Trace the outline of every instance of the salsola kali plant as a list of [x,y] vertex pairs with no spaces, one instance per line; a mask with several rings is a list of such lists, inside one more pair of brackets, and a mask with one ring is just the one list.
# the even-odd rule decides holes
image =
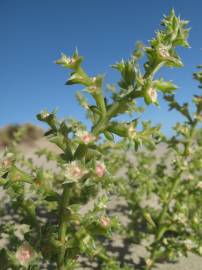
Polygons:
[[[126,172],[124,176],[119,176],[113,181],[117,182],[117,194],[125,199],[128,207],[121,213],[128,216],[129,222],[125,228],[125,232],[124,236],[129,238],[131,243],[139,244],[144,246],[146,251],[141,257],[136,269],[143,269],[147,270],[152,269],[158,263],[162,263],[168,261],[175,261],[181,256],[187,256],[189,252],[202,256],[201,228],[202,216],[201,208],[202,176],[202,131],[201,127],[202,115],[202,95],[193,95],[193,102],[195,109],[190,108],[188,103],[180,104],[176,101],[174,94],[163,96],[169,105],[170,110],[176,110],[185,118],[184,122],[178,123],[174,126],[174,134],[170,139],[163,136],[159,136],[156,145],[149,144],[145,144],[143,151],[135,152],[131,151],[125,156],[128,145],[127,141],[115,147],[114,151],[108,153],[106,162],[115,175],[123,163]],[[202,73],[198,72],[193,75],[200,83],[199,87],[202,88]]]
[[[202,133],[201,128],[197,129],[202,120],[202,95],[194,95],[193,102],[196,110],[192,112],[187,103],[180,105],[176,100],[174,95],[165,95],[165,100],[169,103],[170,110],[176,109],[186,120],[182,123],[177,123],[174,128],[176,134],[170,139],[166,139],[166,143],[171,155],[171,172],[163,176],[165,180],[164,187],[157,188],[155,191],[159,196],[162,207],[157,216],[156,223],[157,225],[155,229],[154,240],[151,247],[151,255],[147,262],[147,269],[151,269],[154,263],[160,259],[176,259],[178,256],[185,255],[190,251],[202,256],[201,227],[200,225],[202,220],[201,209],[198,208],[201,203],[201,178],[202,152],[201,143]],[[194,78],[201,82],[201,72],[194,74]],[[166,163],[160,173],[166,174],[166,168],[169,163]]]
[[[42,111],[36,117],[50,127],[45,136],[61,150],[57,153],[45,148],[37,152],[38,156],[45,156],[52,164],[51,169],[36,165],[32,159],[27,159],[17,150],[15,142],[2,153],[0,172],[0,181],[4,194],[1,198],[2,202],[1,213],[3,217],[0,224],[1,237],[0,242],[0,269],[47,269],[50,265],[54,269],[65,270],[78,269],[84,258],[95,258],[102,262],[103,269],[120,269],[119,263],[109,256],[102,244],[101,237],[111,237],[113,231],[120,227],[116,217],[108,215],[106,209],[110,193],[117,184],[113,173],[117,169],[108,167],[109,159],[105,154],[116,147],[117,136],[124,139],[127,145],[137,150],[142,143],[149,148],[159,141],[160,135],[159,127],[154,127],[148,122],[142,122],[142,129],[138,131],[139,115],[143,110],[135,104],[137,99],[143,98],[146,105],[158,105],[158,93],[171,94],[177,87],[170,81],[166,81],[162,78],[157,78],[156,73],[163,67],[183,67],[182,62],[176,51],[176,46],[189,47],[187,40],[189,30],[186,26],[188,22],[176,17],[173,9],[169,15],[164,17],[161,30],[157,31],[155,38],[150,41],[148,47],[138,43],[130,59],[121,61],[111,66],[120,72],[121,78],[117,86],[110,85],[111,97],[105,95],[103,88],[103,75],[89,76],[82,67],[83,58],[76,51],[71,58],[64,55],[55,63],[72,71],[66,85],[80,84],[85,88],[76,94],[81,106],[85,109],[92,124],[91,131],[87,130],[84,124],[73,119],[58,120],[55,112]],[[154,239],[151,248],[151,255],[146,261],[146,269],[150,269],[159,257],[159,250],[163,247],[166,254],[170,249],[170,237],[167,241],[167,247],[164,240],[166,233],[173,233],[171,225],[175,227],[175,233],[184,236],[184,231],[178,231],[178,223],[173,224],[169,218],[169,212],[176,208],[177,213],[182,204],[175,203],[170,210],[170,205],[185,169],[192,169],[184,163],[191,157],[192,139],[197,122],[200,115],[200,97],[195,97],[195,102],[197,106],[196,118],[191,118],[186,106],[181,108],[170,95],[166,97],[172,108],[176,108],[189,118],[187,123],[176,126],[180,138],[176,137],[167,142],[176,154],[173,173],[168,179],[166,192],[164,193],[165,177],[159,177],[159,187],[151,191],[159,193],[163,204],[159,217],[157,212],[154,221],[151,213],[145,213],[153,223]],[[133,116],[131,121],[121,121],[116,117],[122,114],[129,114]],[[181,197],[180,201],[185,198],[183,192],[187,192],[186,183],[178,190]],[[190,233],[191,237],[199,231],[197,224]],[[144,55],[146,59],[143,69],[140,64]],[[20,140],[20,131],[16,136],[16,141]],[[190,198],[190,209],[195,207]],[[171,244],[171,251],[175,250],[176,246]],[[89,101],[83,93],[91,97]],[[131,186],[131,190],[135,191],[136,187]],[[145,183],[146,190],[150,183]],[[137,207],[137,213],[141,213]]]

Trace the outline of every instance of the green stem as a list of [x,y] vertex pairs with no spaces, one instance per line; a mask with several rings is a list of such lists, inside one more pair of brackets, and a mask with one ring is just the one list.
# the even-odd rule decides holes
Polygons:
[[148,70],[147,71],[144,75],[144,79],[146,79],[150,77],[151,79],[155,74],[165,63],[165,61],[160,61],[162,62],[157,62],[153,64],[153,67],[152,67]]
[[104,118],[100,118],[96,125],[92,128],[92,133],[97,136],[98,135],[103,131],[105,130],[107,123],[106,117]]
[[67,156],[68,160],[70,160],[70,162],[73,158],[73,156],[72,151],[70,145],[70,141],[68,138],[66,141],[66,147],[65,152]]
[[[132,91],[127,94],[117,101],[112,104],[107,111],[105,117],[100,119],[96,125],[94,126],[92,130],[95,135],[97,135],[105,129],[107,124],[111,118],[112,118],[117,115],[117,114],[122,106],[124,106],[127,102],[132,100],[135,99],[140,98],[143,96],[143,92],[134,88]],[[145,79],[149,78],[150,77],[152,78],[155,74],[165,63],[163,61],[159,63],[155,63],[151,69],[145,73],[144,78]]]
[[[101,108],[102,114],[98,122],[92,129],[92,133],[97,136],[98,135],[105,130],[108,123],[109,123],[110,119],[117,115],[117,114],[122,106],[124,105],[129,101],[133,100],[133,99],[142,97],[143,93],[139,90],[135,87],[131,92],[127,94],[119,100],[115,102],[111,105],[107,111],[106,110],[105,104],[104,102],[104,98],[101,91],[101,96],[99,96],[99,105],[97,100],[96,99],[97,105]],[[61,243],[61,249],[58,260],[58,264],[59,270],[64,270],[65,264],[65,240],[67,229],[67,224],[66,207],[68,200],[68,193],[69,191],[67,186],[65,186],[63,191],[61,203],[60,208],[60,215],[61,219],[59,227],[59,240]],[[77,149],[74,155],[74,158],[81,159],[85,154],[88,148],[84,145],[80,144],[77,148]],[[153,66],[149,72],[145,74],[144,78],[152,77],[163,64],[164,63],[160,64],[158,63],[154,65]],[[84,74],[85,72],[81,69],[80,68],[80,72]]]
[[129,101],[135,98],[139,98],[142,97],[142,93],[141,91],[137,91],[136,88],[135,89],[123,97],[119,100],[115,102],[111,105],[106,113],[106,115],[104,118],[100,118],[100,119],[96,125],[94,126],[92,130],[93,134],[97,135],[103,131],[104,131],[107,125],[107,124],[110,120],[112,118],[118,113],[121,107]]
[[[159,216],[158,227],[157,231],[156,232],[154,243],[158,243],[163,238],[165,231],[162,231],[162,226],[164,222],[165,217],[167,213],[168,208],[173,198],[174,193],[175,195],[176,188],[177,188],[179,184],[181,179],[180,177],[182,173],[182,171],[180,171],[176,177],[175,181],[174,181],[167,199],[163,206],[162,210]],[[157,253],[157,249],[155,246],[154,249],[153,249],[150,257],[151,263],[149,266],[147,266],[146,270],[151,270],[155,262]]]
[[[164,204],[162,211],[160,214],[159,218],[159,222],[157,222],[161,225],[162,224],[166,214],[169,206],[170,204],[177,187],[179,183],[181,178],[180,177],[183,171],[181,170],[180,170],[176,177],[175,181],[174,181],[169,194],[168,197],[168,198]],[[157,241],[160,240],[160,235],[161,235],[159,231],[158,230],[157,237]]]
[[94,97],[94,98],[96,102],[98,108],[100,109],[101,113],[101,117],[104,117],[106,114],[106,107],[104,98],[102,88],[100,87],[97,93],[91,95]]
[[134,90],[133,90],[119,100],[113,103],[113,104],[109,109],[107,113],[107,119],[109,119],[109,120],[114,116],[115,116],[122,106],[128,102],[129,101],[133,100],[133,99],[142,97],[142,91],[137,91],[137,90],[135,87]]
[[58,259],[58,269],[60,270],[64,269],[64,259],[66,248],[66,240],[67,222],[67,215],[66,208],[68,201],[69,190],[69,186],[66,184],[64,187],[61,200],[60,209],[60,220],[59,231],[58,235],[61,246]]

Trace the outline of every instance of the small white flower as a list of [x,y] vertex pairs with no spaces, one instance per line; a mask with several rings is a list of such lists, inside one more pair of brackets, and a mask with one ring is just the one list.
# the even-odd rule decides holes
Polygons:
[[77,161],[74,161],[66,165],[65,177],[70,180],[78,180],[82,178],[88,171],[81,166]]
[[159,48],[159,54],[162,58],[166,58],[170,57],[170,54],[167,48],[162,46],[162,47]]
[[151,101],[154,103],[157,101],[157,92],[154,88],[150,87],[149,87],[147,91],[147,93]]
[[96,139],[96,137],[92,134],[86,131],[81,130],[77,132],[76,135],[83,143],[87,145],[88,144],[95,141]]
[[99,177],[103,177],[106,171],[106,169],[105,164],[101,162],[97,162],[96,164],[95,171],[97,176]]
[[16,257],[20,263],[21,265],[25,266],[29,264],[30,262],[35,256],[36,255],[34,250],[30,245],[28,242],[24,242],[18,249],[16,252]]
[[41,114],[41,118],[44,119],[48,118],[50,114],[48,112],[42,111]]

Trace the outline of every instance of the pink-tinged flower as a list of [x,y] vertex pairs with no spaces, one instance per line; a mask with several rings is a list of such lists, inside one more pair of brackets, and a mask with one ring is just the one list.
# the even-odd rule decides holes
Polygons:
[[157,101],[157,93],[155,89],[151,87],[150,86],[147,92],[148,95],[151,101],[154,103]]
[[21,246],[19,246],[18,250],[16,252],[16,257],[20,263],[20,264],[24,266],[29,264],[34,258],[36,254],[35,253],[34,249],[32,248],[28,242],[24,242]]
[[78,131],[76,134],[76,135],[83,143],[87,145],[88,144],[95,141],[96,139],[96,138],[93,134],[89,133],[86,131]]
[[78,180],[82,178],[88,171],[79,164],[79,162],[75,161],[72,162],[66,165],[66,170],[65,175],[67,179],[72,180]]
[[194,176],[192,174],[188,174],[186,180],[190,180],[190,181],[194,179]]
[[106,171],[106,168],[104,163],[98,162],[96,165],[95,171],[97,176],[99,177],[103,177]]
[[159,50],[159,54],[162,58],[166,58],[170,57],[170,54],[167,48],[165,47],[160,47]]
[[61,56],[61,58],[55,62],[58,64],[60,64],[64,66],[64,67],[71,68],[75,68],[75,66],[78,62],[80,60],[78,56],[77,57],[75,56],[71,58],[72,57],[67,57],[66,55],[62,53]]
[[78,59],[73,58],[69,58],[69,64],[75,64],[77,60]]
[[7,159],[3,160],[1,162],[4,167],[9,167],[7,166],[11,165],[11,160]]
[[103,216],[100,218],[100,222],[101,226],[105,228],[109,226],[110,224],[110,220],[107,216]]

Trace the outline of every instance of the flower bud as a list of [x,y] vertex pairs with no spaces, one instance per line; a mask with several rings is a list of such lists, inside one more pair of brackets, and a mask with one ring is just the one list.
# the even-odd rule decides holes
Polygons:
[[83,59],[77,54],[79,53],[75,53],[71,58],[66,56],[66,55],[62,53],[60,59],[56,61],[56,65],[57,64],[61,65],[66,68],[75,69],[80,65]]
[[41,118],[44,120],[48,118],[50,114],[47,112],[43,111],[42,113],[41,111]]

